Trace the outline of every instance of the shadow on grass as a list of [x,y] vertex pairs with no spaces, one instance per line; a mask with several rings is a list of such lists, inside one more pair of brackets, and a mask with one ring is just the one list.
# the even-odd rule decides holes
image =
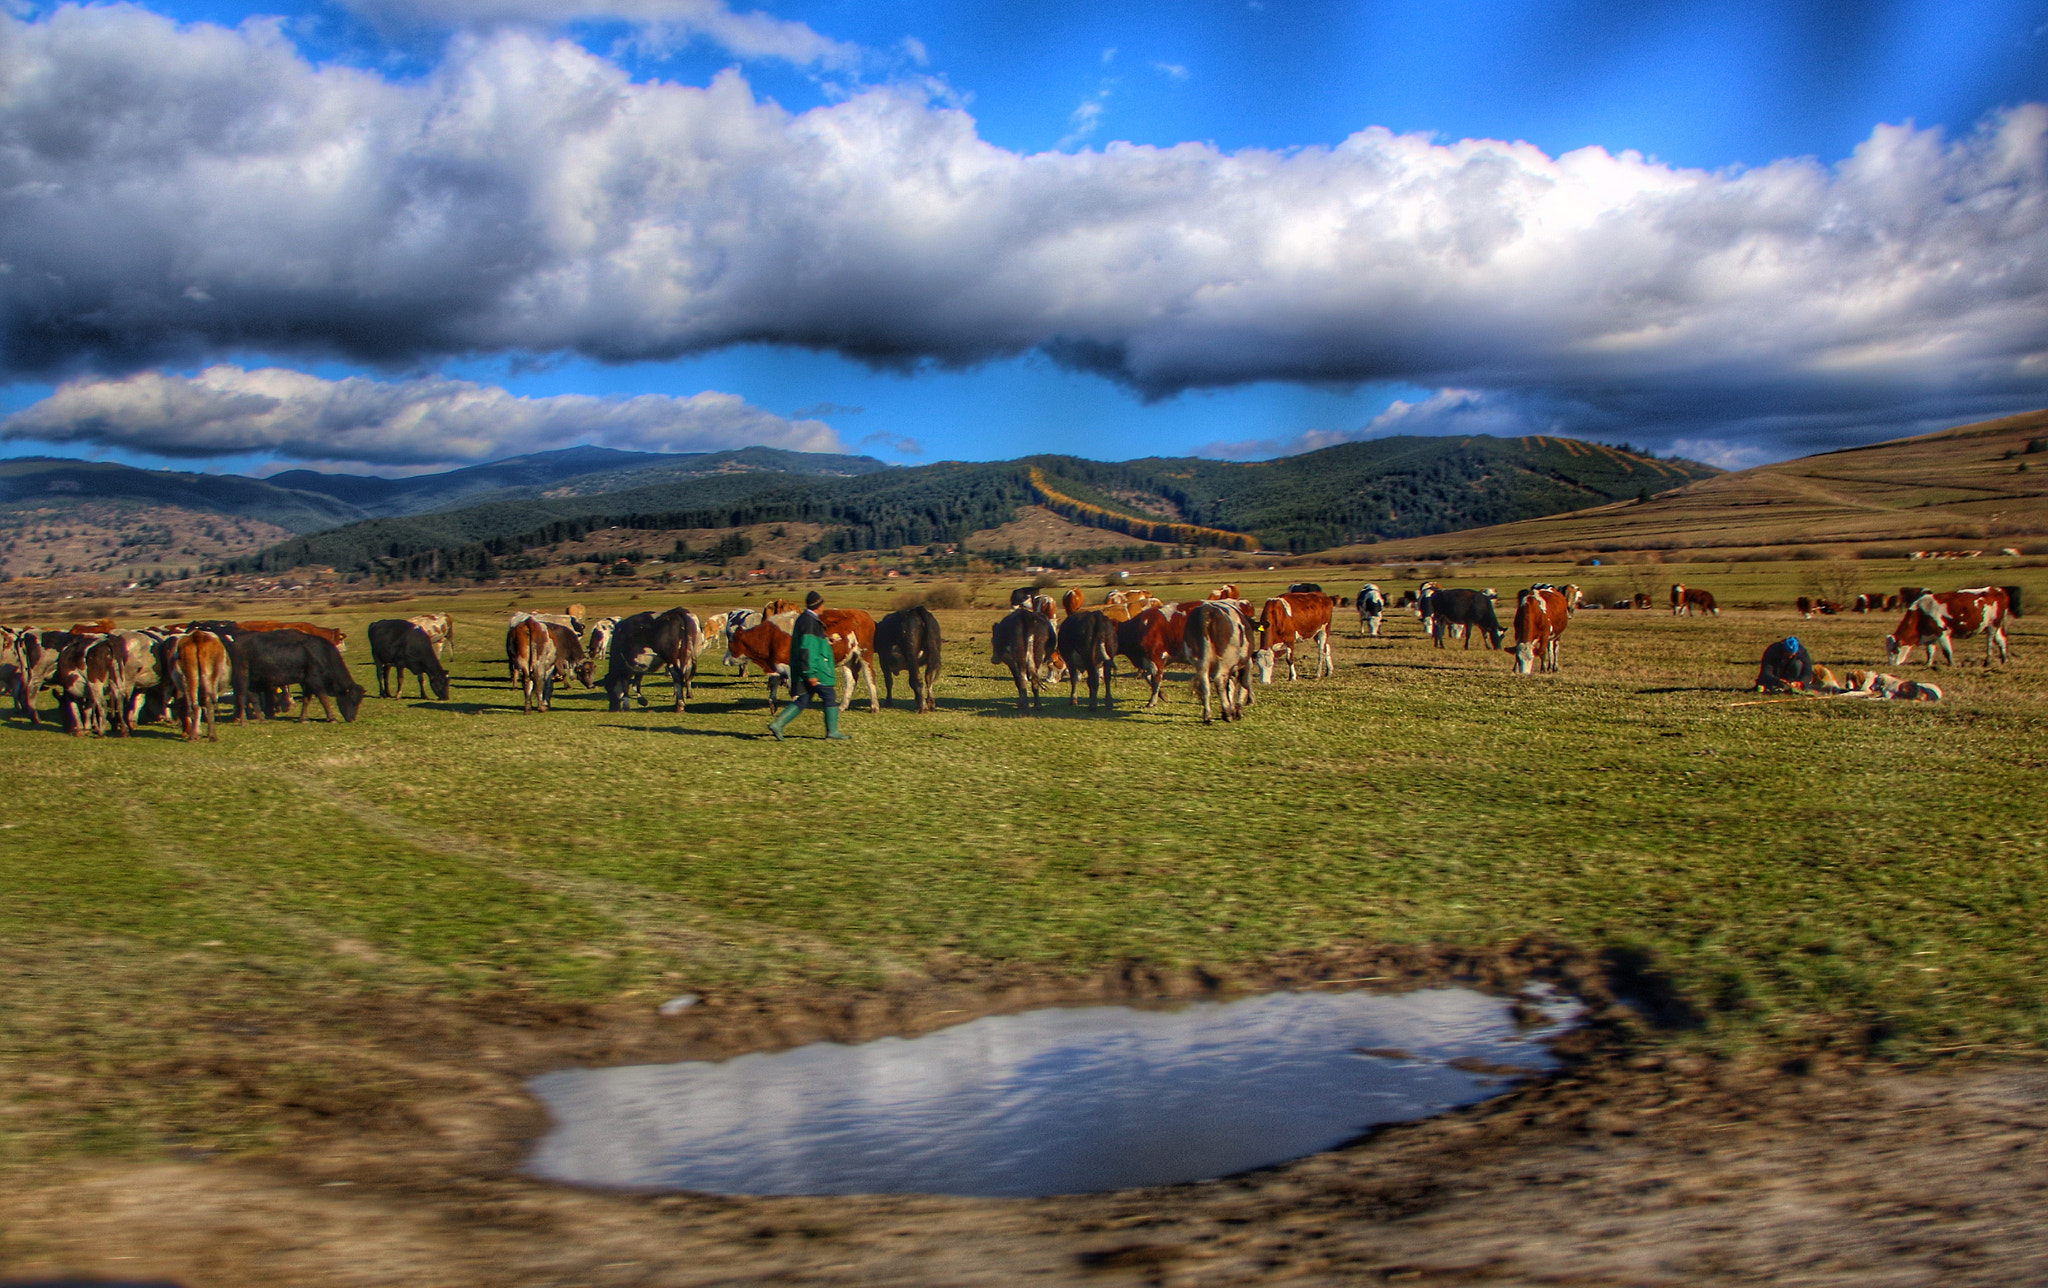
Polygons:
[[1735,690],[1720,686],[1671,686],[1663,687],[1642,688],[1633,691],[1639,695],[1663,695],[1684,693],[1739,694],[1749,690]]
[[[598,727],[645,733],[679,736],[711,737],[744,740],[773,740],[766,731],[765,726],[760,731],[724,730],[679,726],[606,724]],[[792,734],[788,736],[793,740],[801,739],[804,735]]]

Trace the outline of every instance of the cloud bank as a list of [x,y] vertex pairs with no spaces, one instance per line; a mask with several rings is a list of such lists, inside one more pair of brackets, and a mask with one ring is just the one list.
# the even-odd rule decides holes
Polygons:
[[[1813,444],[2048,402],[2048,106],[2020,105],[1964,137],[1883,125],[1838,166],[1801,158],[1727,173],[1688,170],[1592,148],[1553,157],[1525,144],[1359,132],[1335,147],[1226,153],[1203,144],[1019,155],[980,140],[971,116],[908,87],[880,87],[799,115],[758,99],[736,72],[702,86],[642,82],[578,45],[516,26],[457,36],[435,72],[414,82],[305,61],[271,24],[182,27],[143,9],[66,8],[39,22],[0,19],[0,377],[51,379],[260,353],[413,369],[457,354],[576,354],[607,362],[661,360],[754,341],[838,352],[880,368],[963,367],[1035,350],[1153,397],[1259,381],[1388,382],[1476,392],[1563,432],[1785,437]],[[517,9],[523,0],[441,0],[450,11]]]
[[[856,45],[829,39],[805,24],[758,12],[737,13],[721,0],[341,0],[344,5],[377,26],[388,29],[419,28],[480,29],[508,25],[553,29],[577,22],[620,22],[634,25],[661,43],[683,44],[700,38],[744,59],[776,59],[819,70],[849,70],[859,67],[864,52]],[[921,45],[906,50],[918,62]]]
[[709,451],[763,445],[802,451],[843,452],[835,430],[819,420],[786,420],[726,393],[707,391],[688,397],[654,395],[614,398],[575,395],[529,398],[469,381],[433,378],[386,382],[360,377],[330,380],[287,369],[217,365],[189,378],[145,372],[117,380],[78,380],[0,422],[0,439],[121,448],[177,459],[258,452],[293,459],[403,466],[475,463],[581,443],[655,452]]

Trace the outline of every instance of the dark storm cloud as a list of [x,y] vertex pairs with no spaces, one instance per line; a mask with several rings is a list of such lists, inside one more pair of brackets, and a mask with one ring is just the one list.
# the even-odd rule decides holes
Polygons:
[[1735,423],[1808,436],[2048,402],[2048,108],[2021,105],[1959,139],[1883,126],[1838,167],[1797,159],[1730,173],[1693,172],[1591,148],[1553,158],[1528,145],[1361,132],[1334,148],[1224,153],[1203,144],[1020,155],[981,141],[969,116],[904,88],[878,88],[797,116],[756,98],[735,72],[704,87],[640,82],[580,47],[513,28],[457,37],[435,73],[414,83],[305,62],[270,26],[181,28],[143,10],[113,6],[0,23],[0,363],[14,379],[115,372],[249,352],[407,367],[453,355],[574,353],[606,362],[660,360],[753,341],[839,352],[882,368],[965,367],[1035,349],[1153,396],[1260,381],[1395,382],[1483,393],[1494,407],[1632,430]]

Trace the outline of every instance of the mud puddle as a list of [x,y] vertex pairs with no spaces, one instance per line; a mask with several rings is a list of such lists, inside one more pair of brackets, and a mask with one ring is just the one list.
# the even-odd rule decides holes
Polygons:
[[982,1018],[912,1038],[884,1037],[857,1044],[825,1042],[722,1060],[557,1071],[530,1081],[557,1123],[529,1161],[534,1175],[591,1185],[743,1195],[910,1193],[1009,1198],[1088,1193],[1227,1176],[1329,1150],[1379,1125],[1421,1119],[1498,1094],[1522,1078],[1558,1067],[1547,1043],[1583,1012],[1578,1001],[1538,989],[1517,1000],[1454,987],[1397,993],[1299,991],[1169,1006],[1054,1007]]

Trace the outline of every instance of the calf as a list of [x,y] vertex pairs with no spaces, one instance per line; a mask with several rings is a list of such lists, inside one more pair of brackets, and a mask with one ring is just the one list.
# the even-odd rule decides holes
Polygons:
[[1318,649],[1318,667],[1315,678],[1320,679],[1334,672],[1329,636],[1333,620],[1334,599],[1318,591],[1289,593],[1267,601],[1261,609],[1259,628],[1263,635],[1263,646],[1257,650],[1256,663],[1262,683],[1270,683],[1275,664],[1280,656],[1285,655],[1290,680],[1298,679],[1296,645],[1303,640],[1314,641]]
[[353,680],[337,645],[328,640],[289,630],[239,634],[228,646],[236,724],[244,724],[253,705],[261,718],[271,694],[296,684],[302,689],[298,721],[303,724],[313,699],[320,700],[328,722],[333,722],[337,707],[344,721],[354,722],[365,690]]
[[893,702],[893,675],[900,670],[906,672],[917,712],[924,713],[935,710],[934,685],[941,671],[942,637],[939,623],[932,611],[921,605],[887,614],[876,627],[873,649],[884,679],[884,702]]
[[1070,705],[1075,704],[1078,683],[1084,674],[1090,691],[1090,710],[1096,709],[1098,682],[1103,700],[1113,711],[1114,703],[1110,685],[1117,648],[1118,625],[1101,611],[1087,611],[1070,616],[1059,626],[1056,646],[1069,671]]
[[1360,628],[1360,638],[1379,637],[1383,618],[1388,606],[1381,589],[1375,584],[1369,583],[1360,591],[1355,600]]
[[1055,651],[1055,631],[1045,617],[1020,605],[994,625],[991,638],[992,658],[996,664],[1008,667],[1017,689],[1019,712],[1026,710],[1028,696],[1030,708],[1036,709],[1041,706],[1040,692],[1046,680]]
[[[678,606],[659,614],[644,612],[619,620],[609,638],[606,656],[608,667],[604,683],[611,711],[627,711],[629,691],[636,694],[642,677],[658,668],[666,671],[673,685],[674,711],[682,713],[693,686],[697,658],[702,649],[703,628],[694,614]],[[643,695],[639,705],[648,705]]]
[[1545,672],[1557,672],[1559,640],[1569,621],[1569,595],[1553,588],[1537,587],[1524,592],[1520,596],[1514,622],[1516,645],[1513,669],[1516,674],[1529,674],[1538,667]]
[[1250,663],[1252,632],[1246,615],[1224,603],[1204,601],[1189,612],[1183,636],[1183,650],[1195,666],[1194,686],[1202,701],[1204,724],[1212,724],[1211,701],[1213,694],[1225,722],[1240,719],[1250,694]]
[[367,631],[376,672],[379,698],[402,697],[403,677],[408,670],[416,674],[420,697],[424,701],[429,680],[437,700],[447,701],[450,691],[449,677],[430,633],[414,619],[381,619],[370,624]]
[[1885,641],[1887,665],[1897,665],[1909,660],[1914,647],[1926,647],[1928,665],[1935,665],[1936,649],[1955,666],[1952,639],[1986,635],[1985,667],[1990,667],[1994,650],[2001,662],[2009,659],[2005,627],[2010,610],[2008,593],[2002,587],[1982,587],[1941,594],[1924,594],[1912,601],[1901,620]]
[[199,629],[185,633],[172,640],[170,666],[171,685],[179,697],[184,738],[189,742],[197,740],[203,722],[207,741],[217,741],[217,705],[231,682],[231,665],[226,644],[217,634]]

